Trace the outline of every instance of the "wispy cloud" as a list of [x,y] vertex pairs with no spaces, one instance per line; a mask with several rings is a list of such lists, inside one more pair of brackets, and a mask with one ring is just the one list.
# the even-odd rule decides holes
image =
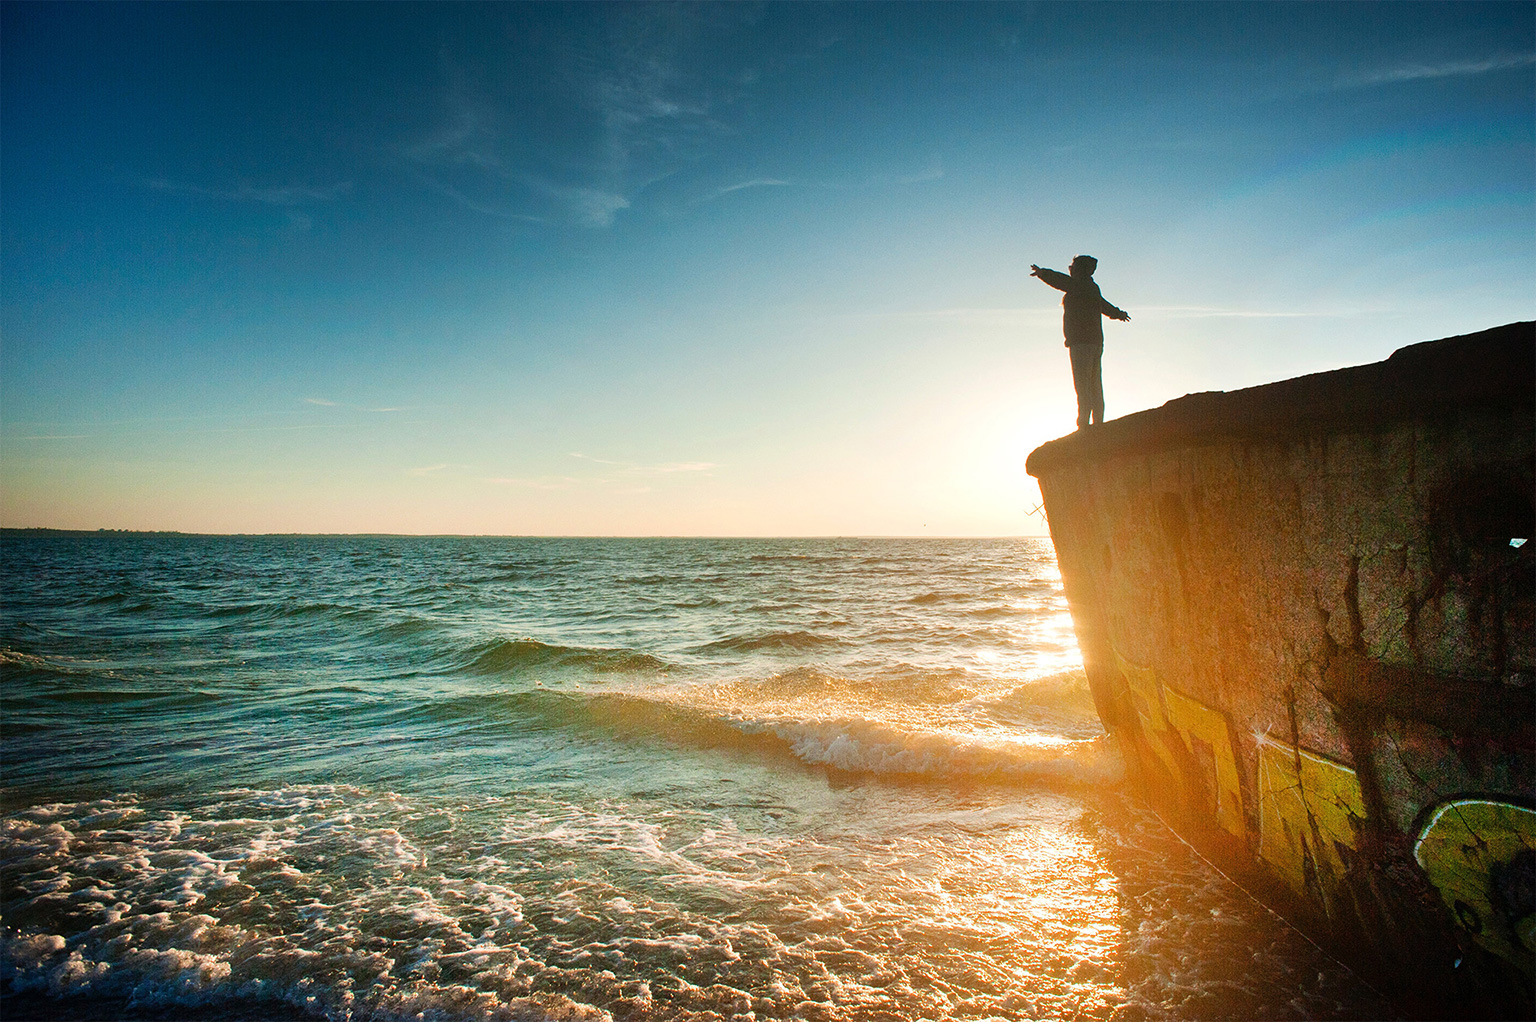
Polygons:
[[656,4],[593,7],[568,30],[554,32],[508,77],[443,56],[442,120],[396,148],[401,158],[422,173],[426,185],[463,208],[487,216],[596,230],[612,229],[652,186],[709,155],[718,139],[729,135],[733,105],[761,81],[762,70],[727,58],[740,32],[760,15],[744,6]]
[[461,81],[454,90],[447,119],[415,142],[405,146],[405,155],[414,162],[431,165],[458,165],[494,170],[502,168],[502,159],[497,153],[501,133],[496,118],[489,105],[469,98]]
[[547,223],[548,218],[519,211],[502,204],[474,199],[456,188],[443,182],[432,175],[422,175],[422,180],[431,188],[464,208],[476,213],[500,219],[533,223]]
[[1434,79],[1470,77],[1536,65],[1536,52],[1487,57],[1482,59],[1445,61],[1437,63],[1409,63],[1363,72],[1340,80],[1338,88],[1366,87],[1387,84]]
[[921,169],[904,173],[879,173],[860,178],[841,180],[793,180],[775,177],[758,177],[719,187],[703,196],[701,202],[713,202],[727,195],[744,190],[768,187],[795,187],[831,190],[848,190],[918,184],[942,179],[946,175],[939,160],[934,159]]
[[608,227],[613,224],[616,214],[630,206],[630,200],[618,193],[596,188],[554,188],[553,193],[560,198],[578,223],[588,227]]
[[[397,154],[417,171],[418,180],[432,190],[471,212],[500,219],[542,222],[543,218],[525,211],[514,203],[516,196],[507,195],[514,174],[506,150],[507,131],[493,104],[481,97],[462,69],[450,61],[443,66],[447,82],[442,100],[444,113],[440,122],[416,138],[407,140],[398,147]],[[444,180],[451,175],[458,184]]]
[[382,406],[374,407],[343,403],[324,398],[314,397],[306,397],[302,399],[302,403],[319,407],[336,408],[348,411],[356,411],[379,414],[388,413],[394,413],[411,410],[408,406]]
[[756,178],[719,188],[707,196],[707,202],[731,193],[743,190],[764,187],[771,187],[790,186],[790,181],[774,178]]
[[[630,206],[631,201],[621,188],[559,178],[535,172],[512,157],[513,141],[488,118],[473,111],[480,105],[475,101],[455,98],[449,102],[470,104],[450,114],[450,124],[421,141],[403,148],[404,157],[417,166],[419,179],[429,188],[470,212],[504,220],[538,224],[564,222],[595,229],[611,227],[618,213]],[[601,177],[578,167],[574,176],[581,178]]]
[[816,15],[807,17],[808,34],[762,47],[742,45],[763,13],[748,5],[649,4],[585,6],[586,15],[543,38],[517,61],[515,75],[443,55],[439,121],[397,145],[395,154],[418,174],[424,185],[463,209],[489,217],[598,231],[612,229],[645,203],[663,210],[712,202],[750,189],[795,187],[847,189],[912,185],[944,178],[945,168],[937,157],[881,173],[849,176],[845,181],[806,180],[771,165],[734,164],[738,177],[720,178],[713,157],[736,135],[752,94],[791,67],[819,56],[836,38]]

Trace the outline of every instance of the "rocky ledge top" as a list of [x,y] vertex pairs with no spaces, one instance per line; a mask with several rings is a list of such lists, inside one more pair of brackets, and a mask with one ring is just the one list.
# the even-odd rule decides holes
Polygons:
[[1438,417],[1464,408],[1501,407],[1536,408],[1536,320],[1402,347],[1384,361],[1310,375],[1230,392],[1200,392],[1175,399],[1158,408],[1134,413],[1044,444],[1030,455],[1025,468],[1034,477],[1066,464],[1195,444],[1294,439],[1342,430],[1367,431],[1411,419]]

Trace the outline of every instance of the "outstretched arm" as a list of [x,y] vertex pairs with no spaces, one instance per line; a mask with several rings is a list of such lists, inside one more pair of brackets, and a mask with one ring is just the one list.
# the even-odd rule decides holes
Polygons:
[[1101,310],[1103,315],[1110,319],[1123,322],[1128,322],[1130,318],[1129,314],[1101,298],[1101,302],[1102,306]]
[[1031,264],[1031,275],[1058,290],[1067,291],[1071,285],[1071,277],[1058,271]]

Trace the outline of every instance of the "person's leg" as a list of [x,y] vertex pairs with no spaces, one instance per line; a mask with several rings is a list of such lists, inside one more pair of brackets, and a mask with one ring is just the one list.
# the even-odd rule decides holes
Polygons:
[[1092,423],[1095,408],[1102,417],[1102,391],[1100,379],[1100,368],[1101,346],[1090,344],[1077,344],[1069,347],[1074,386],[1078,406],[1077,425],[1080,430]]
[[1093,344],[1089,388],[1092,405],[1092,423],[1101,425],[1104,420],[1104,398],[1102,384],[1102,346]]

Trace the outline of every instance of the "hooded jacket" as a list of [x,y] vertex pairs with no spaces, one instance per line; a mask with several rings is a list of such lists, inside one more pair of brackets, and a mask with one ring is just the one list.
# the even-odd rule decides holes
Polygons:
[[1070,347],[1081,344],[1103,344],[1102,317],[1106,315],[1116,319],[1124,319],[1127,315],[1124,311],[1104,300],[1098,286],[1091,276],[1076,277],[1041,267],[1036,274],[1040,280],[1065,293],[1062,302],[1064,311],[1063,326],[1066,346]]

